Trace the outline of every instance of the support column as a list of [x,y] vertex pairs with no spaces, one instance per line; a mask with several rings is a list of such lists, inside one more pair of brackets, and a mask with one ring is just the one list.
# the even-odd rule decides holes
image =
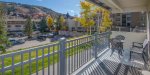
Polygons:
[[148,54],[150,59],[150,12],[146,12],[146,20],[147,24],[146,22],[147,26],[147,38],[149,42],[148,43]]

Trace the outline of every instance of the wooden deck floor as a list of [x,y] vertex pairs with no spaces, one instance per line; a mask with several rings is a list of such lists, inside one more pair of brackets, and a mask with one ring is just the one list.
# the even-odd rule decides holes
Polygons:
[[142,58],[140,57],[142,56],[137,55],[133,55],[132,59],[131,60],[130,62],[129,59],[129,54],[128,52],[124,52],[123,57],[122,55],[119,59],[119,56],[117,52],[114,52],[112,55],[113,56],[110,56],[111,54],[111,50],[107,50],[104,54],[101,55],[98,59],[94,61],[83,69],[78,73],[76,74],[79,75],[142,75],[142,74],[141,70],[144,69],[144,62]]

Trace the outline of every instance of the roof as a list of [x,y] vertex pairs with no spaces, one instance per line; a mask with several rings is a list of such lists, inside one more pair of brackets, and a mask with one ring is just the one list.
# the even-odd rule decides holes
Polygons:
[[100,6],[106,9],[110,10],[112,9],[103,3],[99,1],[101,0],[85,0],[92,3],[98,6]]
[[100,3],[104,3],[103,4],[98,6],[106,7],[106,6],[110,8],[111,8],[112,13],[117,13],[132,12],[137,12],[150,11],[150,0],[86,0],[96,4],[100,2]]

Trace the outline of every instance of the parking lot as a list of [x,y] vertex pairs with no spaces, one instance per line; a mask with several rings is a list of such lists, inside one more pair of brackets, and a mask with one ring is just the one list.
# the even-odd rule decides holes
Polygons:
[[51,40],[48,38],[44,41],[36,41],[38,40],[27,41],[23,44],[20,44],[12,46],[7,49],[7,51],[10,51],[15,50],[28,48],[36,46],[43,45],[49,43],[50,43]]

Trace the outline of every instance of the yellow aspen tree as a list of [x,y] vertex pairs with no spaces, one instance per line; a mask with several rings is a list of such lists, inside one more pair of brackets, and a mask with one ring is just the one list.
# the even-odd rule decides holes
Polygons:
[[49,29],[51,30],[53,26],[53,18],[50,16],[48,16],[47,19],[47,24]]
[[88,32],[88,28],[90,28],[90,35],[91,33],[91,28],[95,23],[93,19],[93,16],[96,15],[92,12],[91,12],[93,4],[89,3],[90,2],[82,1],[84,2],[80,2],[81,8],[82,9],[81,16],[82,16],[79,21],[83,27],[85,27],[87,30],[87,34]]
[[91,27],[94,26],[95,23],[93,19],[91,19],[87,22],[90,22],[88,23],[90,27],[90,34],[92,34],[92,30]]
[[104,10],[102,14],[102,20],[101,25],[102,23],[101,29],[100,27],[101,32],[105,32],[106,30],[111,28],[112,22],[111,18],[110,17],[110,12],[108,10]]

